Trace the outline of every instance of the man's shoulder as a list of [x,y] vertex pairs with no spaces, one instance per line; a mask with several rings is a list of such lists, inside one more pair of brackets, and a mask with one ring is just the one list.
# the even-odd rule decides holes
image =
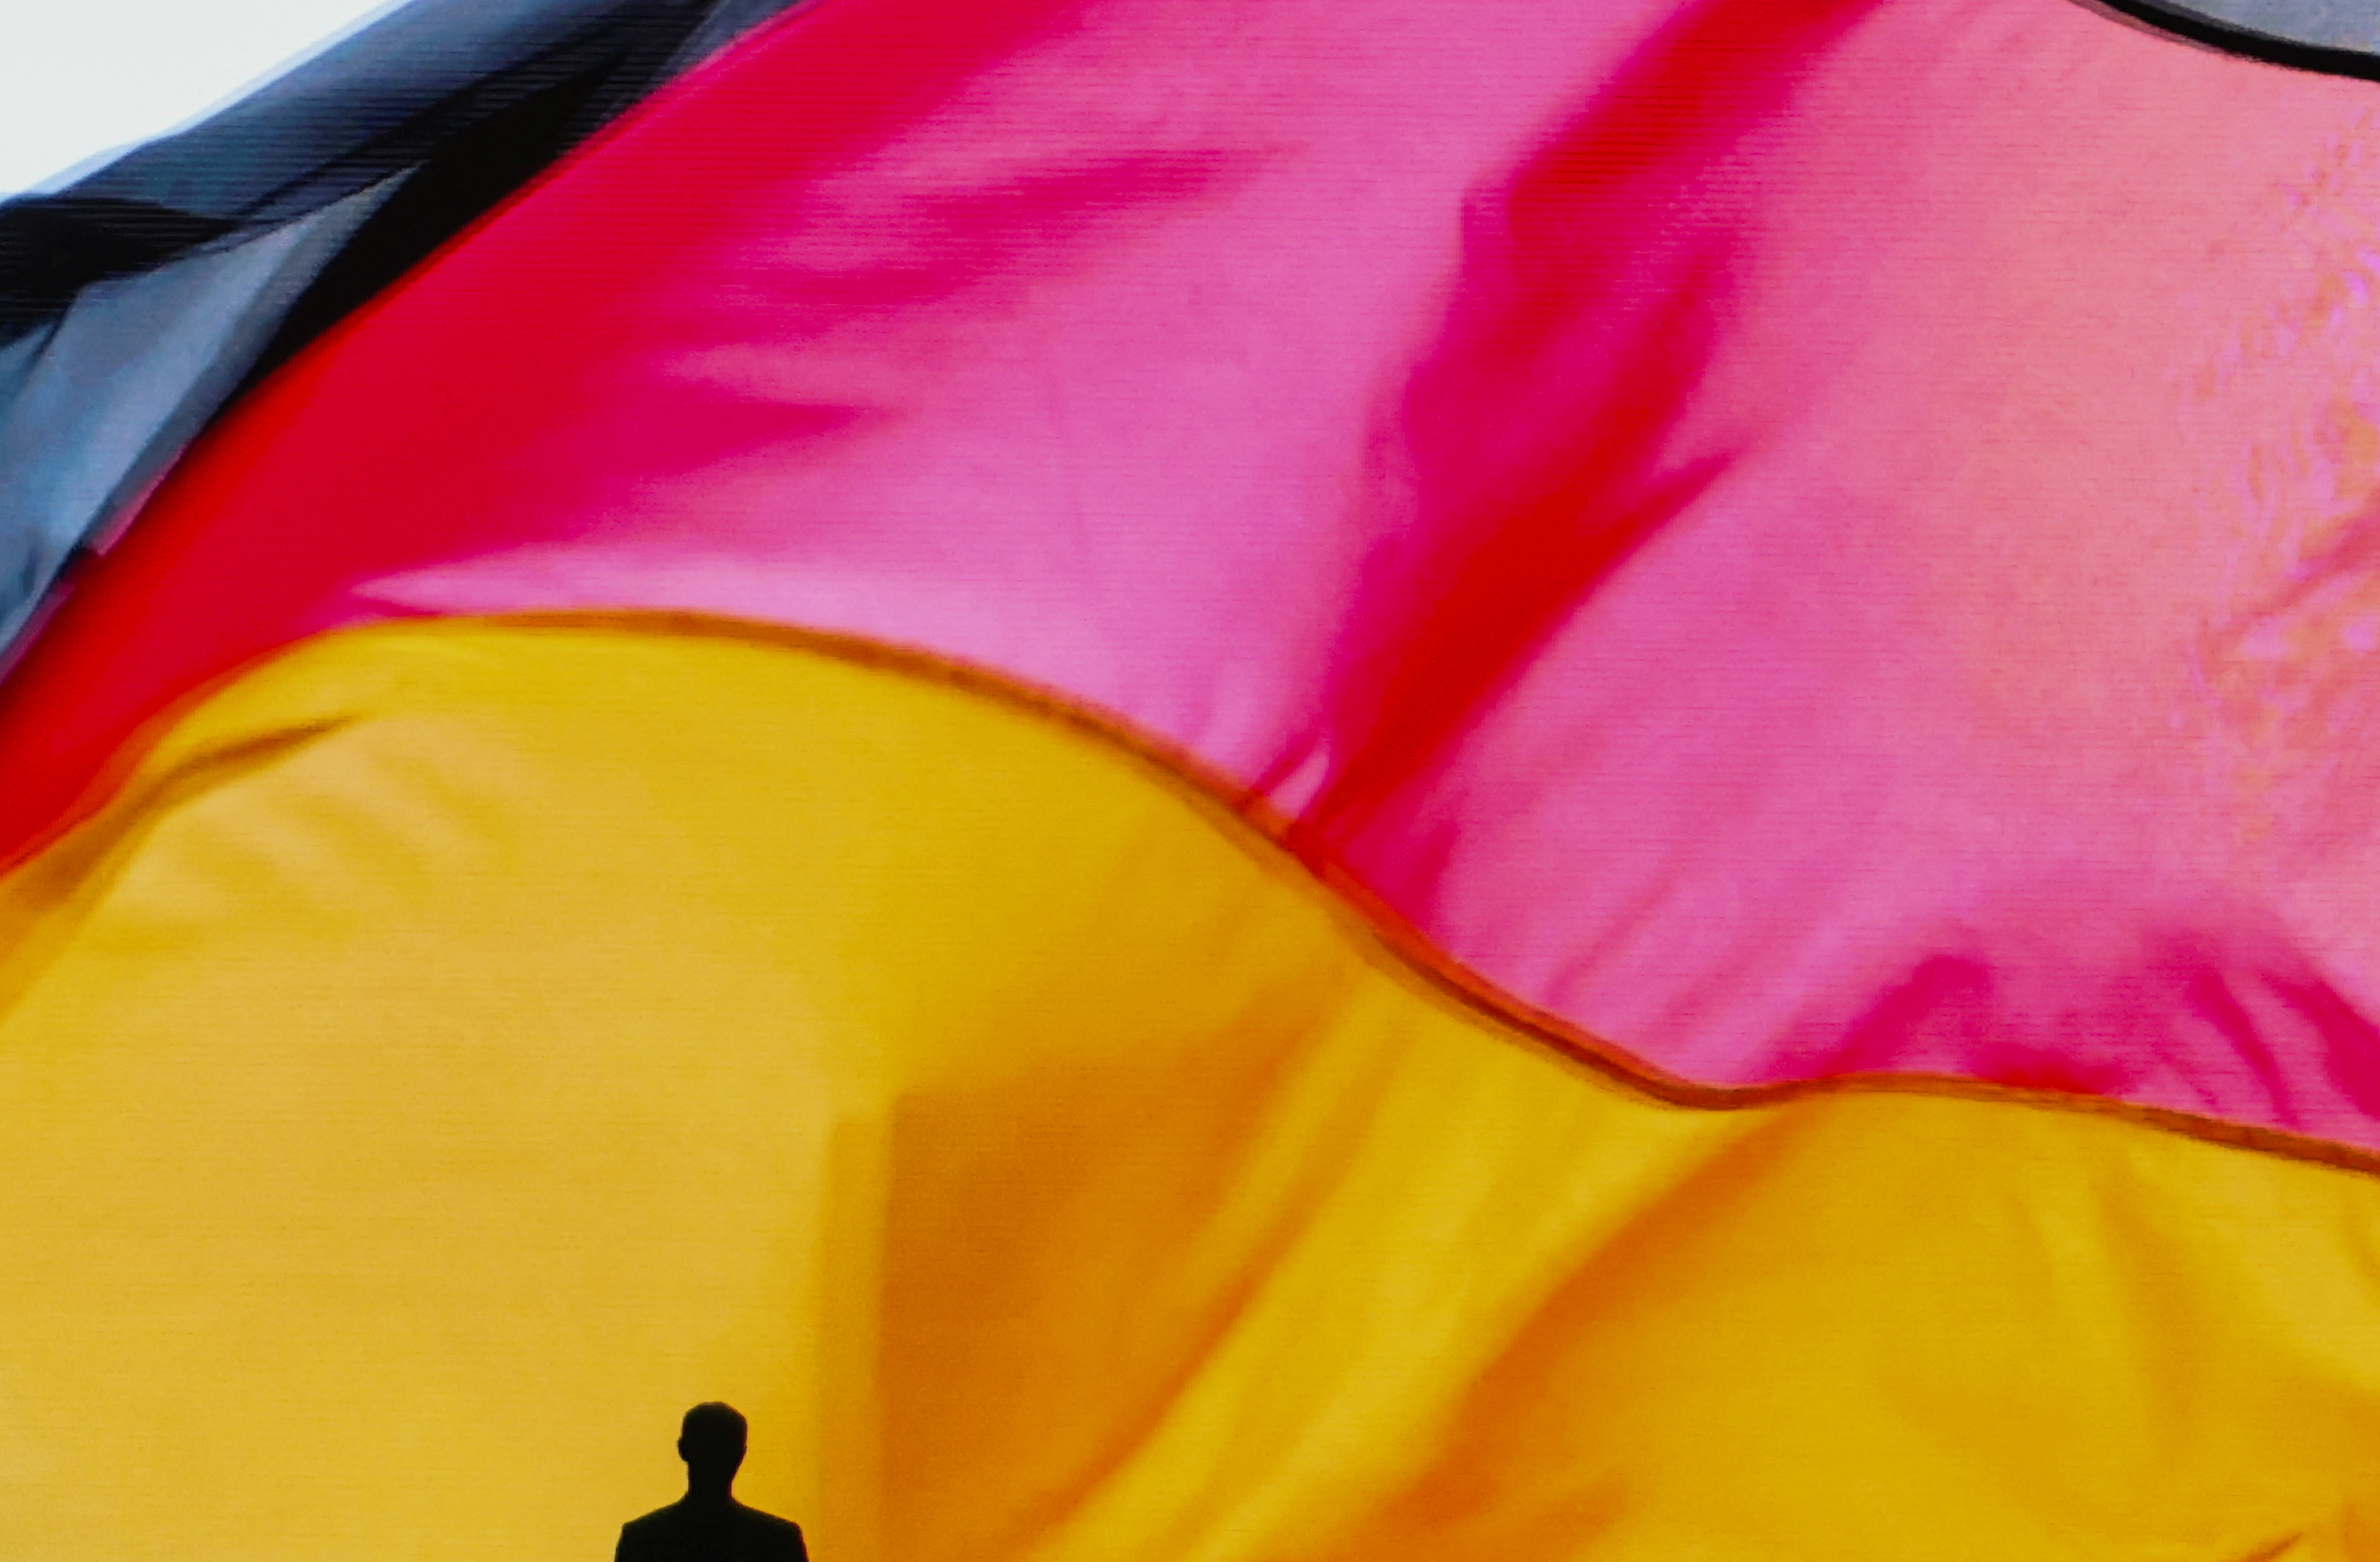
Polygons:
[[687,1531],[720,1534],[723,1523],[728,1533],[741,1532],[737,1550],[768,1558],[806,1558],[806,1544],[798,1524],[738,1503],[726,1509],[687,1510],[683,1504],[674,1504],[626,1522],[622,1528],[619,1556],[629,1558],[650,1550],[655,1556],[674,1555]]
[[623,1533],[647,1534],[670,1528],[676,1512],[676,1505],[670,1505],[630,1520],[623,1525]]
[[799,1526],[793,1521],[760,1510],[739,1505],[739,1509],[746,1519],[762,1529],[796,1535],[800,1533]]
[[615,1555],[615,1562],[633,1562],[641,1556],[660,1555],[664,1548],[661,1543],[670,1531],[673,1507],[664,1507],[628,1521],[623,1525]]
[[802,1531],[796,1523],[771,1514],[738,1505],[748,1533],[762,1539],[772,1555],[790,1556],[804,1555]]

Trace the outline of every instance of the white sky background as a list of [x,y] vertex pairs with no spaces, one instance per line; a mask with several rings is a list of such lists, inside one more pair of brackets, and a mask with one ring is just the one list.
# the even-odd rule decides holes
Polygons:
[[351,31],[362,20],[395,8],[393,0],[0,0],[0,197],[42,187],[104,154],[183,126]]

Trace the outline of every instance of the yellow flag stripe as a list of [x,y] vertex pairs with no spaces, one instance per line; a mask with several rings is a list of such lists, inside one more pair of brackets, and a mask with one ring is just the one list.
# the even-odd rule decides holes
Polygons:
[[723,1397],[754,1419],[744,1497],[803,1521],[822,1561],[1463,1558],[2346,1557],[2380,1544],[2380,1182],[2364,1174],[2020,1100],[1844,1092],[1722,1111],[1673,1104],[1586,1068],[1398,958],[1266,842],[1119,747],[951,681],[724,632],[447,622],[361,629],[310,642],[188,713],[103,810],[0,885],[0,1506],[12,1558],[600,1557],[620,1521],[673,1495],[675,1413]]

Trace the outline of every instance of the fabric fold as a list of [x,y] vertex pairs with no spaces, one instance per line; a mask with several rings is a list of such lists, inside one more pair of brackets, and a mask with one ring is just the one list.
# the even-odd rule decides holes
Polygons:
[[322,637],[221,689],[164,733],[112,807],[0,885],[0,1108],[10,1265],[0,1280],[0,1483],[18,1546],[194,1557],[572,1556],[669,1493],[624,1426],[668,1427],[686,1400],[725,1396],[754,1418],[746,1497],[801,1519],[820,1556],[871,1559],[1728,1557],[2243,1557],[2280,1544],[2348,1556],[2374,1541],[2380,1360],[2373,1177],[2066,1107],[1871,1091],[1729,1111],[1679,1107],[1583,1068],[1402,961],[1276,848],[1147,757],[993,691],[722,625],[415,623]]

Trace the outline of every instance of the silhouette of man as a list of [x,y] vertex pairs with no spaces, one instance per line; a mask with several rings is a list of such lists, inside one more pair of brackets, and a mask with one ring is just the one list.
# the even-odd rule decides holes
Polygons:
[[741,1414],[722,1402],[697,1405],[685,1415],[676,1449],[687,1466],[687,1492],[683,1500],[625,1524],[615,1553],[615,1562],[808,1562],[802,1532],[796,1524],[741,1505],[731,1495],[732,1483],[746,1453],[747,1422]]

